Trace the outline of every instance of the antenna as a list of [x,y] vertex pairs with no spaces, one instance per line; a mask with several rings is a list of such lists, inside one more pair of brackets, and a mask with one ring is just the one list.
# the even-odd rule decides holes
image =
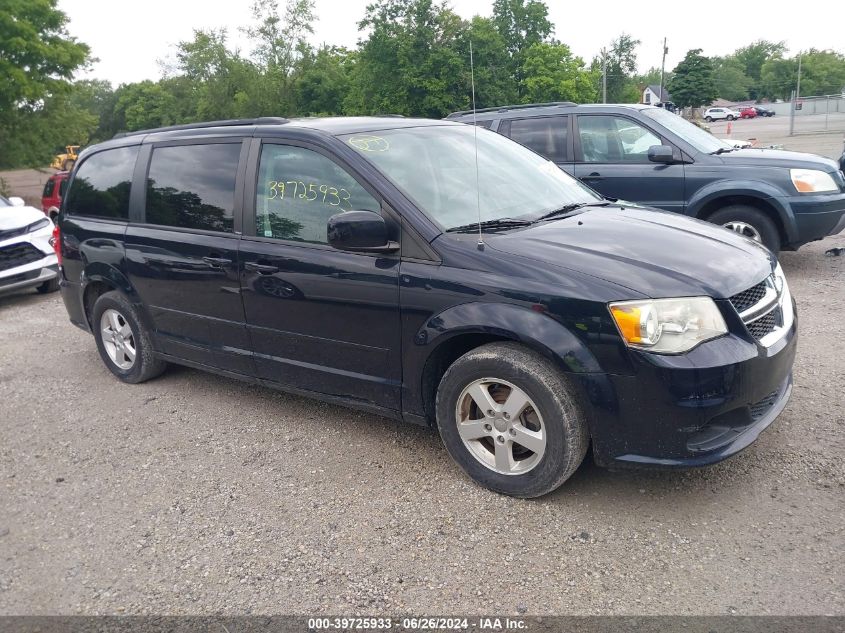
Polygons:
[[474,81],[474,67],[472,43],[470,39],[469,45],[470,55],[471,79],[472,101],[473,125],[475,149],[476,194],[477,202],[478,232],[478,246],[479,250],[483,250],[484,244],[481,226],[480,189],[477,134],[478,129],[476,121],[476,107]]

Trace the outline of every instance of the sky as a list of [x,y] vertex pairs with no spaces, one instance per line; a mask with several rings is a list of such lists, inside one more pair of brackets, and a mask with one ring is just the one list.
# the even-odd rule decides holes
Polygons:
[[[588,63],[621,32],[629,33],[642,42],[637,51],[640,72],[660,66],[662,39],[668,38],[667,70],[673,69],[689,49],[701,48],[706,56],[725,55],[755,40],[785,41],[791,55],[808,48],[845,50],[845,4],[840,0],[818,0],[804,3],[780,0],[735,2],[731,11],[722,9],[728,4],[722,2],[602,0],[547,0],[550,19],[555,26],[555,37],[567,45]],[[251,22],[250,7],[252,0],[132,0],[59,0],[59,7],[70,17],[69,32],[92,48],[93,56],[100,59],[83,78],[107,79],[115,85],[161,77],[160,61],[172,56],[173,46],[180,41],[192,39],[192,30],[227,27],[232,45],[247,48],[237,29]],[[371,0],[316,0],[316,17],[312,42],[354,47],[360,37],[357,24]],[[477,14],[488,16],[492,13],[492,0],[452,0],[448,5],[465,19]],[[701,10],[712,4],[713,10]]]

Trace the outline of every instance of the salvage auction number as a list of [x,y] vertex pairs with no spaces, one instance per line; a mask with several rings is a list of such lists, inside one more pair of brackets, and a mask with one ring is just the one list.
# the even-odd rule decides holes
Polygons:
[[345,202],[347,210],[353,208],[350,202],[351,194],[344,188],[336,188],[325,184],[311,183],[306,184],[302,181],[268,181],[267,199],[276,199],[283,200],[286,196],[290,199],[299,199],[311,202],[319,199],[324,204],[343,208]]

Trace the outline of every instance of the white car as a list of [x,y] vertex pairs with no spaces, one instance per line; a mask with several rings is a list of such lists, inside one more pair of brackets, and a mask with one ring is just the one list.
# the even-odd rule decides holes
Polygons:
[[25,205],[21,198],[6,198],[0,195],[0,294],[33,286],[41,293],[55,292],[59,286],[59,273],[57,257],[53,247],[53,223],[42,211]]
[[710,107],[704,113],[704,117],[705,121],[710,122],[718,120],[725,120],[732,121],[741,117],[740,113],[729,108],[719,107]]
[[739,149],[743,149],[752,147],[751,141],[737,139],[723,138],[719,139],[729,146]]

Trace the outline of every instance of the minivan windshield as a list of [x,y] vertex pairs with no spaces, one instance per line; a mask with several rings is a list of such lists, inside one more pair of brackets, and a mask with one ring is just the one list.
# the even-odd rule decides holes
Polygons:
[[[534,221],[557,209],[600,202],[602,198],[592,190],[564,172],[553,163],[513,141],[481,127],[449,124],[441,126],[406,127],[340,136],[342,140],[372,163],[444,231],[479,221],[514,220]],[[477,135],[477,180],[476,175],[476,131]]]
[[667,111],[661,108],[645,108],[641,112],[684,140],[702,153],[712,153],[725,148],[727,144],[708,132],[694,125],[680,116]]

